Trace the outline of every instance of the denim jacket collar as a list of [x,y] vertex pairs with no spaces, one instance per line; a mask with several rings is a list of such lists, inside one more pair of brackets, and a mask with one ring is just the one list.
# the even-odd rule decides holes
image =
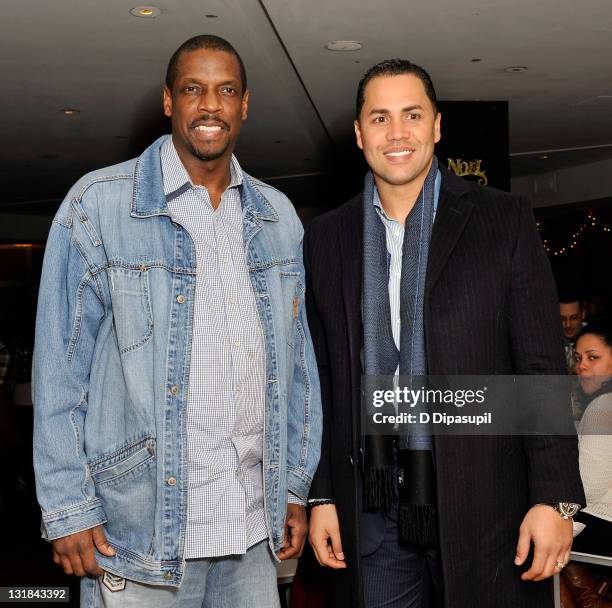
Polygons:
[[250,217],[264,220],[277,222],[279,218],[276,211],[260,191],[256,184],[256,180],[244,172],[244,179],[241,188],[241,195],[245,220]]
[[[168,135],[164,135],[151,144],[137,160],[135,167],[131,209],[130,215],[135,218],[145,218],[160,215],[170,215],[164,192],[163,177],[161,168],[160,149]],[[256,181],[244,171],[244,178],[240,188],[245,220],[255,221],[259,220],[278,221],[278,214],[257,187]]]

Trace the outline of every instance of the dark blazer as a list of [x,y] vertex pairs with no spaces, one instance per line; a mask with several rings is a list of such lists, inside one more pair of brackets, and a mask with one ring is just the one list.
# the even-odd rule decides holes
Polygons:
[[[556,290],[547,257],[539,236],[528,200],[469,182],[442,169],[441,192],[430,245],[424,307],[426,349],[429,374],[566,374]],[[552,605],[551,582],[525,583],[520,580],[521,570],[513,565],[520,523],[531,505],[567,501],[584,504],[575,437],[441,436],[434,438],[445,605],[449,608],[541,608]],[[311,488],[311,497],[334,497],[339,514],[343,545],[349,568],[332,573],[334,607],[361,607],[362,591],[359,573],[359,527],[360,423],[362,242],[363,218],[361,194],[342,206],[314,220],[305,234],[304,251],[307,274],[307,313],[319,365],[323,402],[324,426],[321,462]],[[560,407],[559,416],[570,416],[569,408]]]

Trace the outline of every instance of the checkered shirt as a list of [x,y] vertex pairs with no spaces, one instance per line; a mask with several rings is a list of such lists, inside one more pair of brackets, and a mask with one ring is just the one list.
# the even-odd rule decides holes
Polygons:
[[202,186],[194,186],[169,136],[160,151],[166,201],[173,219],[187,230],[195,244],[197,264],[192,348],[187,410],[188,482],[187,522],[185,558],[202,558],[245,553],[248,548],[268,537],[264,511],[262,463],[265,395],[265,355],[264,340],[245,258],[242,206],[239,187],[242,182],[242,171],[235,157],[231,161],[231,180],[217,209],[213,209],[207,189]]

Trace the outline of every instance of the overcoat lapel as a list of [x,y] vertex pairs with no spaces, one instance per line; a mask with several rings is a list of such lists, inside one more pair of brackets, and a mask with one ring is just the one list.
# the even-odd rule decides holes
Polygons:
[[430,292],[440,275],[467,223],[473,208],[473,203],[468,195],[470,190],[469,185],[464,179],[453,175],[447,170],[441,167],[442,178],[440,196],[433,228],[430,246],[425,291],[425,297],[428,298]]

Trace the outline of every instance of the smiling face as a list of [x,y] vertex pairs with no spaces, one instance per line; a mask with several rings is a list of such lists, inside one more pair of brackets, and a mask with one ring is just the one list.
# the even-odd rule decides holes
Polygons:
[[177,68],[177,76],[174,82],[172,92],[164,86],[163,103],[165,116],[171,117],[173,142],[181,159],[187,168],[195,163],[212,161],[223,158],[229,163],[243,122],[247,117],[249,92],[241,90],[240,68],[236,56],[225,51],[200,49],[193,51],[186,51],[180,57]]
[[440,114],[435,111],[433,105],[427,96],[423,82],[413,74],[386,75],[378,76],[369,81],[364,92],[364,102],[358,119],[354,123],[357,145],[363,150],[366,160],[378,182],[382,181],[391,186],[405,186],[412,183],[420,190],[431,165],[435,145],[440,139]]
[[575,351],[577,373],[580,377],[580,384],[585,394],[590,395],[600,389],[603,383],[610,379],[612,375],[612,347],[607,344],[601,336],[587,333],[581,336],[577,341]]

